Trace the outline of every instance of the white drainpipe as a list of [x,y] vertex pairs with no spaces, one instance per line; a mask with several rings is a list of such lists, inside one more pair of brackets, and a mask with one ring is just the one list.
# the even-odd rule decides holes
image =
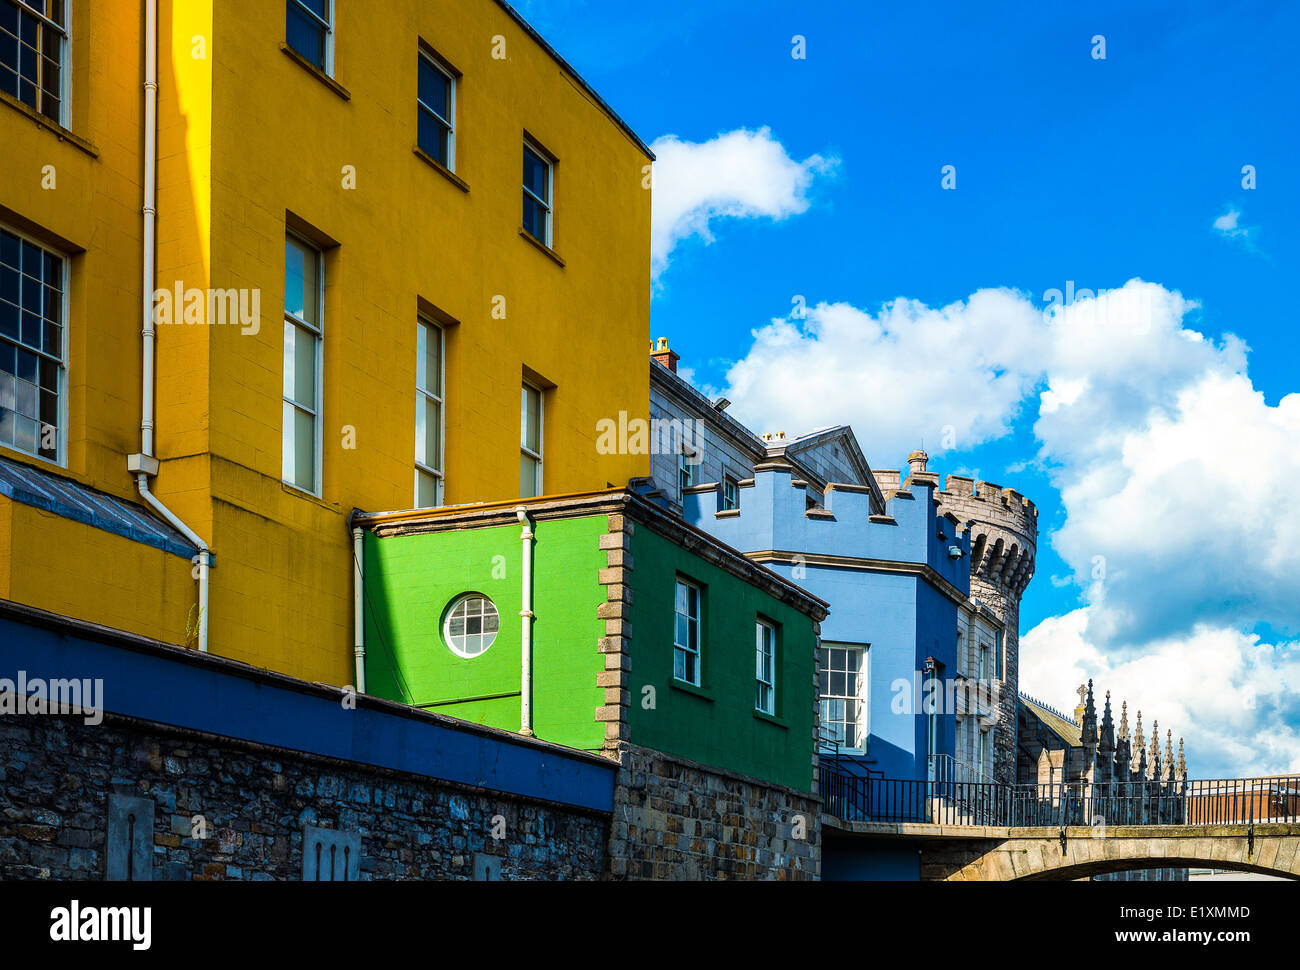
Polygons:
[[522,641],[521,660],[521,726],[519,734],[533,736],[531,713],[531,655],[532,645],[531,630],[534,617],[532,597],[532,544],[534,537],[532,526],[525,506],[518,506],[515,511],[522,528],[521,536],[522,548],[522,607],[520,612]]
[[144,150],[143,169],[144,193],[143,210],[143,358],[141,454],[128,456],[128,470],[136,475],[138,490],[143,500],[199,550],[199,611],[198,650],[208,652],[208,600],[211,553],[206,543],[150,492],[148,479],[158,473],[159,463],[154,454],[154,380],[155,334],[153,320],[154,269],[156,242],[157,66],[158,27],[157,22],[158,0],[145,0]]
[[365,694],[365,657],[363,595],[364,591],[363,548],[363,530],[359,528],[352,528],[354,570],[353,584],[354,588],[354,654],[356,690],[358,694]]

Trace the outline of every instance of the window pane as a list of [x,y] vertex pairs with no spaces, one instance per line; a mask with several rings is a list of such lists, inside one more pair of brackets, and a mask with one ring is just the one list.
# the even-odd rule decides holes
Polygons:
[[526,384],[522,389],[521,406],[522,426],[521,430],[523,446],[535,452],[541,453],[541,430],[540,415],[541,399],[540,392]]
[[427,355],[428,327],[422,323],[417,323],[417,373],[416,377],[417,389],[427,389]]
[[422,323],[418,327],[417,350],[417,387],[438,397],[442,397],[442,331],[434,325]]
[[523,195],[523,227],[528,233],[541,242],[546,243],[546,210],[526,192]]
[[295,451],[296,471],[295,484],[309,490],[315,490],[315,446],[314,419],[309,415],[295,408]]
[[[288,0],[286,22],[286,38],[288,45],[322,71],[325,67],[325,56],[326,34],[317,22],[293,0]],[[326,0],[308,0],[308,6],[316,5],[323,6]]]
[[285,397],[307,408],[316,410],[316,354],[318,337],[291,323],[285,322],[285,382],[284,393]]
[[420,149],[444,166],[450,169],[449,152],[449,128],[430,113],[421,108],[418,113],[418,144]]
[[439,404],[422,394],[417,394],[416,461],[441,472],[441,413]]
[[294,315],[315,326],[319,326],[319,285],[317,273],[319,253],[290,238],[286,238],[285,285],[285,313]]
[[425,107],[431,110],[446,123],[451,121],[450,113],[451,79],[430,62],[428,58],[420,56],[419,63],[418,96]]
[[539,475],[540,463],[529,456],[521,454],[521,462],[520,497],[526,498],[540,495]]
[[434,476],[417,468],[415,475],[416,479],[416,495],[415,499],[417,508],[431,508],[440,504],[438,493],[438,479]]
[[529,148],[525,146],[523,150],[523,186],[544,202],[549,202],[548,185],[548,164]]

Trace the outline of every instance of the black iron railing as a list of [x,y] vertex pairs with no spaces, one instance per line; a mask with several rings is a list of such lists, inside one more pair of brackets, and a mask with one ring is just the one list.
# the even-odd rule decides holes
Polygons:
[[819,769],[819,790],[827,813],[848,821],[919,822],[953,825],[1035,826],[1191,825],[1281,822],[1300,823],[1300,776],[1275,778],[1015,785],[955,780],[948,776],[932,780],[903,780],[852,772],[847,759],[822,756]]

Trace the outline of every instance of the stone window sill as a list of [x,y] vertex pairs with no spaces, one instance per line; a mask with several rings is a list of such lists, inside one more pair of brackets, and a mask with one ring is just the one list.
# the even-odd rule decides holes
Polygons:
[[462,191],[468,193],[470,188],[465,181],[417,146],[413,150],[415,155]]
[[683,681],[674,679],[670,683],[671,688],[701,699],[710,703],[714,703],[714,699],[710,693],[701,688]]
[[338,82],[309,61],[286,43],[281,43],[280,48],[283,53],[345,101],[351,102],[351,93]]
[[754,717],[759,720],[769,723],[784,730],[789,730],[789,725],[782,719],[778,717],[761,711],[755,710]]
[[50,131],[61,141],[66,141],[93,158],[98,158],[98,149],[90,142],[37,111],[30,106],[5,92],[0,92],[0,102],[26,116],[40,127]]
[[519,227],[519,235],[535,248],[550,258],[558,265],[563,268],[567,265],[564,259],[548,246],[538,240],[523,228]]

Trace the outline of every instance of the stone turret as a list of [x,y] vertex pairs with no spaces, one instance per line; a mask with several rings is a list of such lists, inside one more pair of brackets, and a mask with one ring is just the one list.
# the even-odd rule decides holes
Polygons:
[[[993,730],[993,777],[998,782],[1012,783],[1016,780],[1018,671],[1019,611],[1021,597],[1035,570],[1038,509],[1015,490],[961,476],[948,475],[943,490],[936,494],[940,512],[954,515],[970,537],[970,596],[994,612],[1004,626],[1001,655],[995,669],[1000,675],[998,695],[998,721]],[[913,475],[925,471],[925,452],[918,452],[908,461]]]

